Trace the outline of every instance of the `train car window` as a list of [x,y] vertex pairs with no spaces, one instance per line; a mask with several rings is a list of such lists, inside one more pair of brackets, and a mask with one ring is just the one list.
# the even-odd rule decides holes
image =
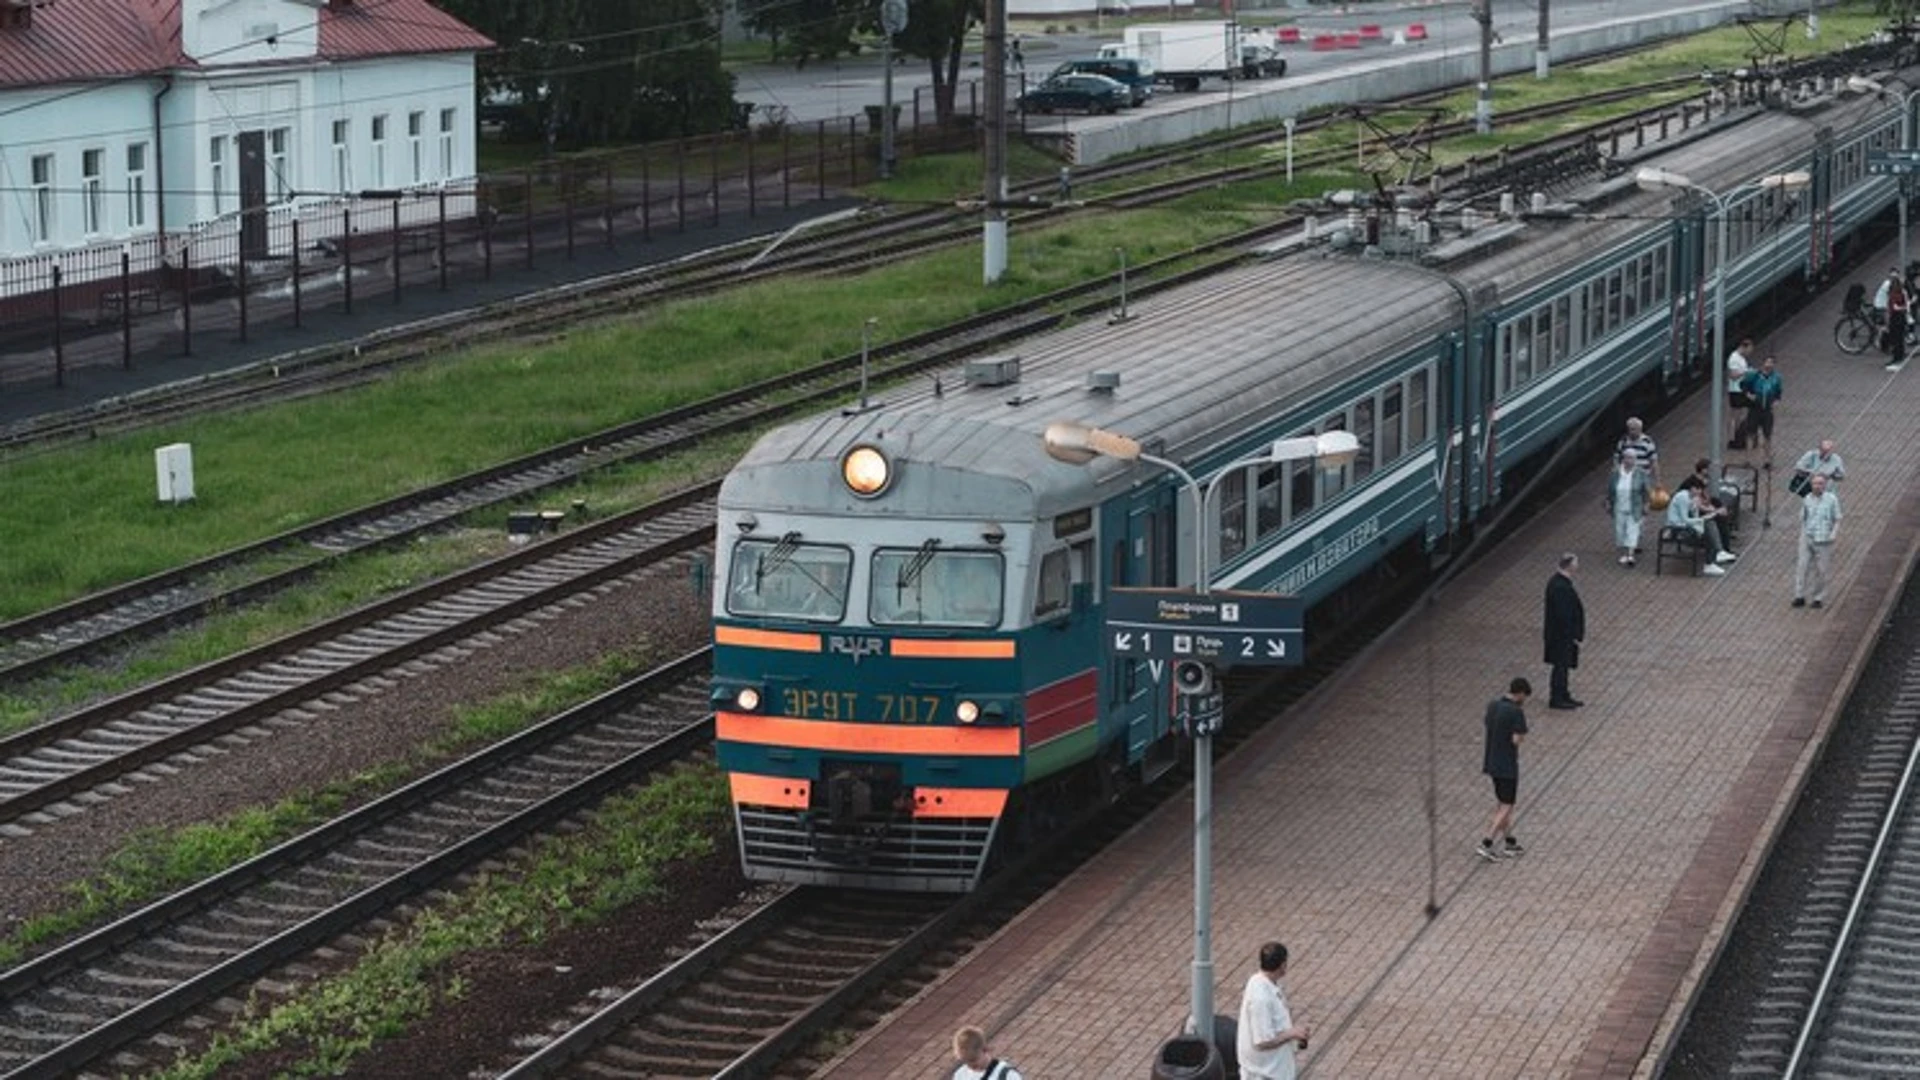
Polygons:
[[872,557],[869,605],[869,618],[874,625],[932,626],[990,628],[1000,624],[1004,591],[1004,561],[998,552],[947,550],[925,546],[911,549],[878,549]]
[[1640,272],[1638,276],[1639,288],[1639,306],[1642,311],[1651,312],[1655,308],[1654,291],[1655,273],[1652,253],[1648,253],[1640,257]]
[[1219,549],[1219,558],[1223,562],[1240,554],[1245,550],[1247,541],[1247,469],[1236,469],[1222,477],[1220,483],[1220,506],[1217,533]]
[[1098,580],[1095,564],[1095,547],[1092,540],[1082,540],[1069,546],[1071,584],[1087,584],[1091,588]]
[[1557,365],[1565,363],[1570,356],[1571,334],[1570,322],[1572,305],[1571,297],[1566,294],[1554,299],[1549,349],[1550,364]]
[[1669,298],[1670,280],[1670,248],[1663,244],[1652,253],[1654,269],[1653,273],[1654,283],[1654,304],[1659,305],[1665,304]]
[[1283,470],[1279,465],[1267,465],[1257,471],[1255,509],[1255,536],[1265,536],[1280,530],[1284,527],[1284,505],[1282,483]]
[[1382,396],[1379,430],[1379,462],[1384,465],[1394,462],[1402,453],[1403,390],[1397,383],[1386,388]]
[[1623,270],[1615,269],[1608,274],[1606,279],[1607,295],[1606,320],[1606,332],[1611,333],[1623,326]]
[[[1333,471],[1328,471],[1312,462],[1308,462],[1320,476],[1322,480],[1322,498],[1330,500],[1344,491],[1350,481],[1350,467],[1344,465]],[[1348,430],[1346,416],[1342,414],[1329,418],[1321,424],[1320,433]]]
[[1513,325],[1509,323],[1500,327],[1497,345],[1499,357],[1496,373],[1495,396],[1502,395],[1515,385],[1513,365],[1514,354],[1513,345]]
[[840,622],[845,616],[852,563],[852,550],[842,546],[796,543],[780,538],[745,538],[736,543],[731,561],[726,602],[728,612],[735,615],[786,618],[817,622]]
[[1587,326],[1586,343],[1592,345],[1603,339],[1606,333],[1605,312],[1605,283],[1603,279],[1597,279],[1589,283],[1587,294]]
[[1045,553],[1041,561],[1035,597],[1034,616],[1040,618],[1066,611],[1069,607],[1071,587],[1073,579],[1069,551],[1065,547]]
[[1520,317],[1512,326],[1511,347],[1513,355],[1512,372],[1513,376],[1512,385],[1517,386],[1526,382],[1533,377],[1532,354],[1532,341],[1533,319],[1531,313]]
[[1428,372],[1423,370],[1412,373],[1409,377],[1406,414],[1407,432],[1407,444],[1409,448],[1421,445],[1429,438],[1428,413]]
[[1623,285],[1622,312],[1624,321],[1631,321],[1637,317],[1641,308],[1640,297],[1642,266],[1641,260],[1636,258],[1627,264],[1623,273]]
[[1296,521],[1310,513],[1317,504],[1319,484],[1319,469],[1310,461],[1296,461],[1289,464],[1291,478],[1290,505],[1289,521]]
[[1375,441],[1374,418],[1374,400],[1369,397],[1356,402],[1353,409],[1353,431],[1359,443],[1358,453],[1351,468],[1353,479],[1357,482],[1366,478],[1373,470]]

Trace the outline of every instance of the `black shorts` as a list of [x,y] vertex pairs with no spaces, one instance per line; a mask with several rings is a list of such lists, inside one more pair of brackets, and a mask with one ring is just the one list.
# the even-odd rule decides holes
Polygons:
[[1745,392],[1737,390],[1728,392],[1728,405],[1734,409],[1747,409],[1751,404],[1751,400]]
[[1517,802],[1517,778],[1504,778],[1494,777],[1492,780],[1497,802],[1502,805],[1511,806]]
[[1773,433],[1774,421],[1774,416],[1772,408],[1760,409],[1756,408],[1749,412],[1747,422],[1750,431],[1759,433],[1770,439]]

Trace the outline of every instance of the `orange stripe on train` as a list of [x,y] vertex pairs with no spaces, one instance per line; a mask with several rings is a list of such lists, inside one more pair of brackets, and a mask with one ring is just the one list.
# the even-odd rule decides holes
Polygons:
[[914,789],[913,813],[916,818],[998,818],[1004,811],[1008,796],[1006,790],[933,788],[923,786]]
[[1017,757],[1021,752],[1021,731],[1012,727],[973,727],[855,723],[798,719],[716,711],[715,740],[812,750],[868,753],[919,754],[983,757]]
[[816,634],[770,631],[720,625],[715,627],[715,644],[720,645],[742,646],[789,651],[816,652],[822,651],[820,635]]
[[1011,639],[955,640],[897,638],[890,640],[890,654],[894,656],[920,658],[1001,659],[1010,659],[1016,656],[1015,642]]
[[734,803],[777,807],[788,809],[806,809],[809,803],[811,782],[805,779],[767,776],[741,773],[729,773],[729,780]]

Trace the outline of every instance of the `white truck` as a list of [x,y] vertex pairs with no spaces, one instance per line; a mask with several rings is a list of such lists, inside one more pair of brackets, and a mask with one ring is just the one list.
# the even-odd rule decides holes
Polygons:
[[1271,31],[1242,27],[1231,21],[1199,20],[1187,22],[1127,26],[1121,42],[1102,46],[1101,56],[1136,59],[1151,66],[1156,81],[1183,91],[1197,90],[1204,79],[1253,78],[1284,75],[1286,65]]

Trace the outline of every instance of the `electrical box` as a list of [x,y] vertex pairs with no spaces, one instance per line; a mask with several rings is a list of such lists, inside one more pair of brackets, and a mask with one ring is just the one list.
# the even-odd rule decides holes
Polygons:
[[194,485],[191,444],[177,443],[155,449],[155,459],[159,502],[175,504],[194,500]]

